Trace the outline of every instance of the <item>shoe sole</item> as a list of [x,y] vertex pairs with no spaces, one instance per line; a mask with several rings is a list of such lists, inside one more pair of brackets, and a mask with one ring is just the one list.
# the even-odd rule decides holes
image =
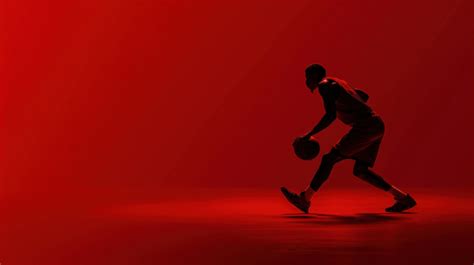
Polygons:
[[413,201],[412,204],[411,204],[405,208],[399,211],[385,209],[386,212],[390,212],[395,213],[403,212],[412,208],[416,206],[417,205],[416,201]]

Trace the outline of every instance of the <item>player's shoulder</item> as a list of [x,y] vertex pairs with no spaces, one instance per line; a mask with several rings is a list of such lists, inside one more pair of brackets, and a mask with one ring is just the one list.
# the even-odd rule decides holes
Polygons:
[[334,80],[325,78],[318,84],[319,92],[322,96],[328,96],[333,95],[337,93],[337,89],[338,85],[336,81]]

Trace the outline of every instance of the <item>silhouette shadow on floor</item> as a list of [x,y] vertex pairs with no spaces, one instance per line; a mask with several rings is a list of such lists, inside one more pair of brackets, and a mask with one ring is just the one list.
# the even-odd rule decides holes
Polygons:
[[360,213],[353,215],[346,215],[324,214],[284,214],[280,216],[283,218],[294,219],[298,220],[295,222],[306,223],[311,223],[321,225],[343,225],[372,224],[390,222],[398,221],[402,220],[406,220],[407,218],[400,216],[396,216],[388,214],[380,213]]

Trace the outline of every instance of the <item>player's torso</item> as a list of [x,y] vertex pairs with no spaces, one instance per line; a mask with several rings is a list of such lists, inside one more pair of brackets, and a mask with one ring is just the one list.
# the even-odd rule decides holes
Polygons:
[[354,88],[352,87],[344,80],[332,77],[327,77],[328,81],[336,82],[336,87],[338,90],[338,95],[336,101],[336,106],[337,118],[344,123],[349,125],[353,125],[358,122],[365,120],[372,117],[376,115],[370,106],[364,102],[362,98],[358,95]]

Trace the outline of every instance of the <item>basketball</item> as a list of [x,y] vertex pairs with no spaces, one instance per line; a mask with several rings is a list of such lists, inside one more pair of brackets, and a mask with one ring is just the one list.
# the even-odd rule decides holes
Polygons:
[[297,138],[293,143],[293,145],[294,151],[297,157],[303,160],[311,160],[313,159],[319,154],[320,150],[320,146],[318,142],[312,137],[308,139]]

